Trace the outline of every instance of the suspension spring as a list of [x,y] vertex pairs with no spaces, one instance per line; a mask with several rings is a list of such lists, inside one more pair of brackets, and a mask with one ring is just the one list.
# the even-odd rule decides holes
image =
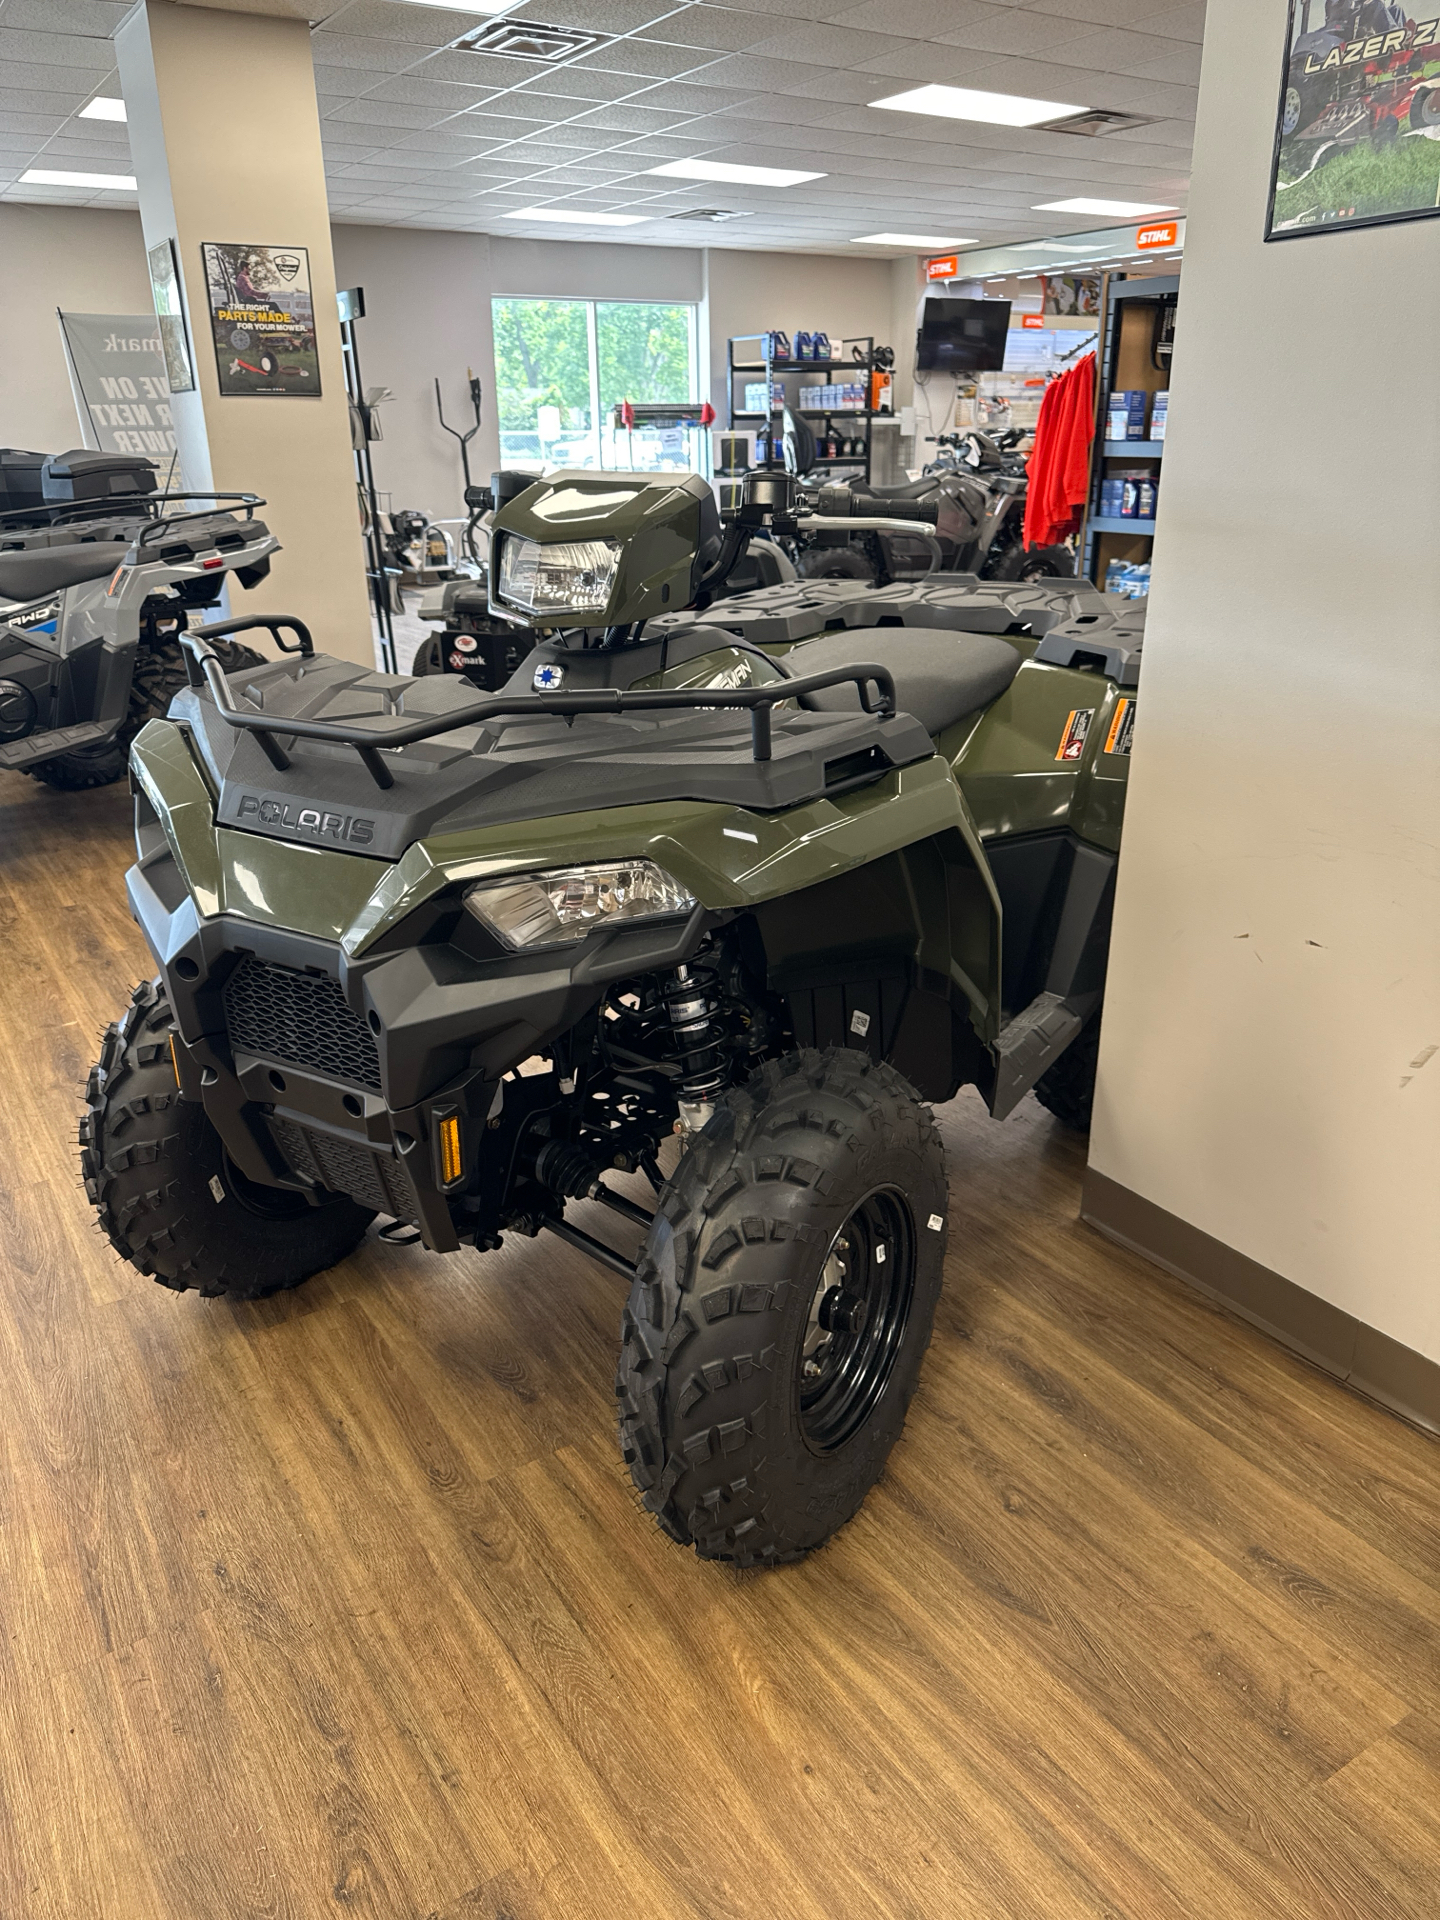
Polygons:
[[710,1101],[727,1083],[729,1071],[725,1053],[725,1027],[720,1017],[723,1007],[716,970],[708,965],[691,963],[678,966],[666,982],[661,996],[670,1027],[667,1058],[682,1070],[676,1089],[685,1099],[694,1102]]

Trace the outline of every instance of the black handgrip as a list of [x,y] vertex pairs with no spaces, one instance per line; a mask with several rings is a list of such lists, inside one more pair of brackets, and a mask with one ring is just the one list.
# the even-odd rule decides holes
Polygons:
[[852,496],[851,517],[861,517],[909,520],[934,526],[939,523],[939,502],[872,497],[857,493]]

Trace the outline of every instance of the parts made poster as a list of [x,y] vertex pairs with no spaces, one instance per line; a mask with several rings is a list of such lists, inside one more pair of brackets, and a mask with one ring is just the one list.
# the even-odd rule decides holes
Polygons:
[[307,249],[300,247],[204,242],[202,252],[221,395],[281,396],[318,395],[321,389]]

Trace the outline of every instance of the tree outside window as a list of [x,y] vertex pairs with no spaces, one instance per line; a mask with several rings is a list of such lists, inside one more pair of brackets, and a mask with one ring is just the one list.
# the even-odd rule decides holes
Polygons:
[[615,409],[622,400],[690,403],[698,397],[697,309],[687,304],[496,298],[493,307],[497,399],[503,465],[537,472],[561,466],[611,469],[686,470],[704,465],[700,434],[682,429],[625,429],[614,426]]

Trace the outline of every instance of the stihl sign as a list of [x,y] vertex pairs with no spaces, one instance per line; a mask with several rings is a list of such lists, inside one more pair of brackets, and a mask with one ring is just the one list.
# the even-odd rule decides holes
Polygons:
[[1137,230],[1135,243],[1137,251],[1174,248],[1178,241],[1178,222],[1168,222],[1156,225],[1142,226]]
[[931,258],[926,263],[926,281],[949,280],[958,278],[958,260],[956,255]]

